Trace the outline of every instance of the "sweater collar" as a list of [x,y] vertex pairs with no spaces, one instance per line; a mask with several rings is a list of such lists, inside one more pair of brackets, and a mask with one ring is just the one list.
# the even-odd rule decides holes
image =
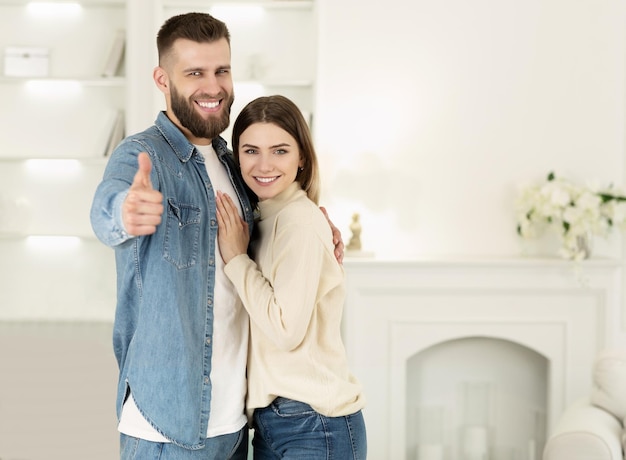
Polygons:
[[299,182],[294,181],[283,191],[274,197],[266,200],[260,201],[258,205],[261,221],[275,215],[289,203],[307,194],[302,189]]

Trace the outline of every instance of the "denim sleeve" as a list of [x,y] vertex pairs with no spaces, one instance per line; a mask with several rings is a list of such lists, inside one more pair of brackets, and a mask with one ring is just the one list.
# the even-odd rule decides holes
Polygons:
[[99,240],[107,246],[115,247],[134,237],[125,231],[122,219],[122,205],[128,193],[129,188],[132,183],[138,168],[137,158],[139,153],[146,150],[145,146],[130,140],[124,140],[116,149],[111,156],[105,169],[103,179],[96,189],[90,213],[90,219],[93,231]]

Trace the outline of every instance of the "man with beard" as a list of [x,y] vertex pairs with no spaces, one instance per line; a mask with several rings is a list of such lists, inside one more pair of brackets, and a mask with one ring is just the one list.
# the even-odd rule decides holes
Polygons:
[[[159,62],[152,77],[165,98],[166,111],[159,113],[153,126],[122,141],[110,157],[103,178],[96,191],[91,210],[91,222],[95,233],[102,242],[115,249],[117,276],[117,303],[113,336],[114,350],[120,370],[117,400],[121,459],[162,460],[245,459],[247,454],[247,427],[244,412],[248,334],[248,319],[234,288],[225,275],[217,244],[216,191],[221,190],[236,198],[238,211],[252,229],[253,213],[238,168],[220,135],[228,126],[233,93],[230,59],[230,35],[224,23],[207,14],[189,13],[170,18],[162,26],[157,37]],[[342,256],[343,244],[335,228],[338,258]]]

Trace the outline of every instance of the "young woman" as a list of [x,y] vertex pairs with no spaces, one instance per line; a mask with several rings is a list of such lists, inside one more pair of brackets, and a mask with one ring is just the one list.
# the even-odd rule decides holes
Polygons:
[[249,240],[247,225],[239,216],[230,196],[218,192],[218,240],[227,275],[236,288],[250,317],[250,347],[248,361],[248,383],[247,412],[255,432],[253,442],[255,459],[366,459],[366,430],[361,410],[365,404],[361,386],[349,370],[340,332],[341,317],[345,294],[344,271],[335,258],[331,232],[326,219],[318,206],[319,180],[318,164],[307,124],[297,106],[284,96],[271,96],[255,99],[244,108],[233,125],[233,148],[236,159],[260,216],[250,250],[251,258],[246,253]]

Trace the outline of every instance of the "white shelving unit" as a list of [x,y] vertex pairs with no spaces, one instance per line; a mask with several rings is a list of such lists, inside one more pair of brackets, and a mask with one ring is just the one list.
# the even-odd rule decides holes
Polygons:
[[[0,0],[0,47],[3,57],[0,67],[0,97],[3,101],[0,117],[3,130],[0,140],[0,164],[1,168],[0,199],[0,233],[27,236],[33,234],[92,237],[87,221],[89,199],[106,163],[104,156],[106,144],[117,114],[125,108],[125,77],[121,75],[107,78],[102,73],[116,33],[126,28],[125,1],[83,1],[70,7],[68,3],[45,3],[37,9],[24,0]],[[46,76],[6,76],[6,51],[7,47],[35,47],[48,49],[48,72]],[[23,213],[17,218],[15,212],[19,209]]]
[[[33,10],[27,1],[0,0],[0,49],[4,55],[7,47],[43,47],[49,51],[49,71],[47,77],[1,77],[0,82],[0,96],[9,110],[0,110],[0,122],[5,130],[0,142],[0,159],[13,158],[85,158],[101,156],[104,149],[101,145],[107,138],[114,114],[125,107],[125,81],[124,77],[105,78],[101,76],[117,30],[126,28],[125,1],[82,1],[77,8],[65,10],[67,3],[47,3],[41,11]],[[3,59],[0,75],[5,75],[5,59]]]
[[[112,319],[115,299],[115,277],[112,251],[97,241],[90,228],[89,213],[92,196],[106,164],[105,148],[116,114],[126,108],[124,65],[115,77],[102,77],[103,71],[117,31],[126,28],[126,2],[122,0],[108,1],[81,1],[67,10],[68,3],[45,3],[43,11],[35,11],[26,0],[0,0],[0,113],[0,223],[1,272],[5,274],[0,285],[2,310],[0,320],[20,321],[55,320],[87,320],[100,321]],[[48,49],[48,72],[46,76],[5,76],[5,52],[7,47],[38,47]]]

